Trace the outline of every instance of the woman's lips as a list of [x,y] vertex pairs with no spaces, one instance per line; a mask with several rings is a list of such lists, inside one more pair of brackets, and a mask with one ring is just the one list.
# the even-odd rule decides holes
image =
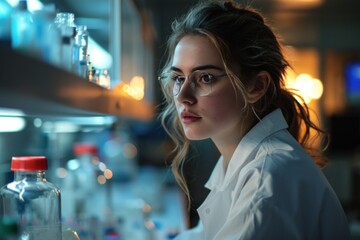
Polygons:
[[182,112],[181,115],[182,122],[185,124],[189,124],[197,121],[201,119],[202,118],[192,113],[188,112]]

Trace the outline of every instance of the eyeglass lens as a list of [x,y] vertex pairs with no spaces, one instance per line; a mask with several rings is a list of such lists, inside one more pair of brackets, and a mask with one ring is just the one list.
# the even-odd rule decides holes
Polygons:
[[211,93],[212,85],[211,81],[213,77],[212,75],[205,72],[199,71],[195,71],[193,72],[187,76],[183,76],[175,75],[175,73],[172,77],[173,83],[173,92],[174,96],[177,96],[181,90],[182,87],[186,80],[188,78],[190,82],[190,86],[195,93],[200,96],[205,96]]

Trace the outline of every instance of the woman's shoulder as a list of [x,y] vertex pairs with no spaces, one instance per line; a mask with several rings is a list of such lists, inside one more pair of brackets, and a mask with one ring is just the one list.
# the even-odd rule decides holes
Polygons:
[[[257,149],[250,158],[247,165],[241,170],[243,174],[249,176],[253,175],[258,177],[260,182],[271,181],[280,182],[284,181],[284,183],[293,183],[297,181],[304,181],[304,175],[308,180],[305,181],[311,181],[311,178],[319,178],[322,174],[320,169],[316,164],[314,160],[298,142],[286,131],[281,131],[265,139],[259,145]],[[268,177],[269,179],[263,179]]]

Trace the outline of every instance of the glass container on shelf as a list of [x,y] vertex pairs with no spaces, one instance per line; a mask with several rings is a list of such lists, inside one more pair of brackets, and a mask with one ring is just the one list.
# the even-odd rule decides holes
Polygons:
[[[65,223],[78,231],[80,239],[88,239],[89,235],[97,229],[92,229],[88,226],[90,221],[92,212],[97,211],[93,209],[94,203],[90,201],[95,197],[98,190],[97,173],[98,158],[97,155],[98,150],[96,145],[88,143],[76,143],[73,147],[73,151],[75,158],[68,161],[67,166],[67,175],[64,181],[62,192],[63,202],[63,215]],[[100,206],[96,209],[100,211]]]
[[99,73],[99,81],[98,79],[99,83],[98,84],[103,87],[107,89],[110,89],[111,87],[111,81],[109,73],[107,69],[102,69]]
[[62,42],[61,46],[61,64],[66,70],[71,71],[75,71],[74,66],[74,62],[77,57],[75,56],[77,51],[74,51],[75,46],[74,42],[74,38],[76,33],[75,21],[75,17],[73,13],[61,12],[57,13],[55,18],[55,22],[60,29],[61,33],[61,38]]
[[18,156],[12,158],[11,169],[14,173],[14,181],[9,183],[1,188],[0,193],[0,214],[1,218],[13,218],[17,221],[20,231],[20,238],[30,240],[47,240],[51,239],[62,240],[61,209],[60,190],[53,184],[47,181],[45,176],[45,172],[48,168],[47,163],[47,158],[43,156]]
[[24,52],[29,53],[34,50],[31,48],[34,38],[34,30],[32,22],[33,22],[31,14],[28,10],[27,1],[21,0],[13,12],[11,16],[11,44],[12,48]]
[[55,16],[55,12],[50,9],[46,9],[44,10],[37,10],[32,13],[33,23],[32,23],[35,30],[35,35],[34,42],[32,45],[34,49],[38,52],[40,58],[45,61],[60,67],[62,66],[61,61],[61,34],[60,30],[56,25],[53,20]]
[[3,46],[11,47],[11,16],[12,8],[8,3],[6,0],[0,0],[0,45],[5,45]]
[[89,34],[87,28],[88,27],[84,25],[80,25],[76,27],[76,31],[75,42],[78,53],[78,61],[75,61],[77,66],[76,65],[78,75],[84,78],[86,78],[87,66],[88,46],[88,40]]

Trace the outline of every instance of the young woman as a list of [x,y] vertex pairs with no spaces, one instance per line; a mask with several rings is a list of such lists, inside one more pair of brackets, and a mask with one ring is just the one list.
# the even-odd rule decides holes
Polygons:
[[319,133],[325,133],[310,120],[307,107],[297,101],[293,94],[284,87],[284,76],[288,63],[283,57],[280,45],[275,35],[259,13],[248,7],[241,7],[233,2],[212,2],[206,1],[197,5],[180,20],[173,23],[173,31],[168,42],[168,60],[162,72],[160,79],[166,99],[166,106],[161,115],[163,125],[176,144],[175,155],[172,165],[175,176],[185,192],[189,193],[182,171],[182,167],[190,145],[191,140],[211,139],[220,152],[221,156],[206,185],[211,191],[198,210],[200,220],[197,227],[179,234],[177,239],[197,240],[202,239],[230,240],[235,239],[281,239],[345,240],[350,238],[347,220],[339,201],[319,168],[326,163],[319,157],[311,158],[308,141],[310,128]]

